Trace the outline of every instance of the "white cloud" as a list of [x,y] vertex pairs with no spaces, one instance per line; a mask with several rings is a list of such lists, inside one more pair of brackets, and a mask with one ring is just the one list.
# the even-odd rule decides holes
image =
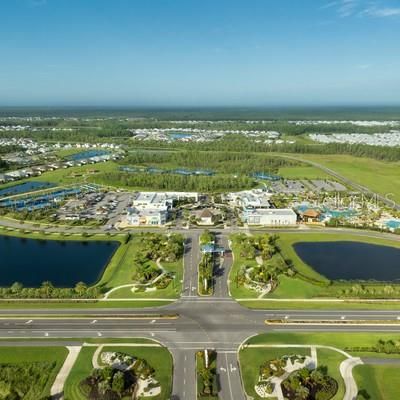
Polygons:
[[359,0],[341,0],[337,10],[339,14],[339,16],[344,17],[348,17],[354,15],[356,12],[359,4]]
[[380,18],[396,16],[400,16],[400,7],[396,8],[385,7],[381,8],[375,7],[371,7],[364,9],[362,13],[364,15],[375,17],[380,17]]
[[375,1],[359,0],[334,0],[329,2],[328,2],[321,7],[321,9],[335,9],[338,15],[343,18],[354,16],[362,16],[380,18],[400,16],[400,7],[389,7]]

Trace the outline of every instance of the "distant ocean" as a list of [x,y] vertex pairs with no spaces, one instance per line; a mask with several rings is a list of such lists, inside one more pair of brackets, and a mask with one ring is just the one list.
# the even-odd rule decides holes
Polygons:
[[150,107],[0,107],[0,118],[9,117],[92,117],[99,117],[154,118],[166,120],[281,120],[353,120],[400,120],[400,106],[340,106],[306,107],[295,106],[291,107],[280,107],[275,107]]

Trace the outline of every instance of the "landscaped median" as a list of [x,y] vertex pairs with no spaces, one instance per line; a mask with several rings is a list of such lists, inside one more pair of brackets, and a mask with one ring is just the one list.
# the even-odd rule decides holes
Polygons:
[[217,359],[217,352],[213,350],[205,349],[207,350],[196,352],[196,365],[197,387],[197,400],[217,400],[218,398],[217,367],[216,361]]
[[[307,400],[318,398],[329,400],[356,399],[359,400],[374,399],[397,400],[400,395],[398,385],[385,388],[376,380],[382,372],[372,364],[372,368],[365,368],[372,360],[381,359],[389,360],[389,364],[385,364],[385,371],[393,377],[400,361],[400,342],[397,334],[389,333],[349,333],[338,335],[337,332],[311,333],[272,333],[255,336],[247,340],[239,349],[239,360],[243,382],[247,394],[257,400],[271,397],[275,399],[283,399],[283,394],[288,398],[300,398]],[[362,374],[366,370],[371,375],[371,381],[367,383]],[[304,395],[304,397],[293,397],[293,393]],[[316,391],[320,393],[316,398]],[[390,386],[389,381],[385,380]]]
[[207,230],[206,230],[199,236],[201,254],[202,253],[200,262],[198,266],[198,291],[199,295],[204,296],[209,296],[213,294],[214,288],[214,265],[215,261],[214,257],[215,237],[213,233]]
[[[234,256],[234,261],[230,274],[230,291],[233,297],[241,304],[250,308],[289,309],[297,308],[316,309],[336,308],[341,309],[351,308],[358,309],[366,309],[372,307],[380,309],[400,308],[400,285],[394,281],[390,282],[379,281],[379,276],[382,260],[376,264],[376,280],[331,280],[320,274],[298,256],[293,246],[298,243],[318,244],[322,242],[327,244],[346,243],[378,246],[379,250],[383,249],[396,250],[400,248],[400,241],[393,239],[382,238],[373,233],[370,235],[353,233],[332,233],[308,231],[292,233],[279,233],[279,235],[259,234],[250,235],[238,234],[231,235],[232,249]],[[359,265],[355,264],[353,268],[363,268],[361,261]]]

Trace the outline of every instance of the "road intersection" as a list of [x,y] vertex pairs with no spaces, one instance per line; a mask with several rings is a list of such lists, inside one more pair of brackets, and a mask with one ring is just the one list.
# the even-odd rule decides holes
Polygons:
[[[197,269],[200,258],[199,230],[186,231],[187,240],[185,247],[183,289],[181,298],[174,303],[149,309],[89,309],[34,309],[30,310],[16,309],[2,309],[0,319],[0,345],[53,345],[57,343],[63,345],[78,345],[84,342],[85,338],[127,338],[144,337],[158,341],[171,351],[174,361],[173,393],[172,400],[196,400],[196,384],[195,351],[205,349],[215,349],[217,353],[218,380],[220,388],[219,396],[223,400],[244,400],[245,396],[241,380],[237,352],[243,342],[249,337],[262,333],[276,331],[336,331],[342,333],[349,331],[377,331],[400,332],[400,325],[396,324],[400,317],[400,311],[390,310],[381,311],[371,310],[253,310],[245,308],[229,297],[228,276],[232,261],[232,257],[224,257],[215,280],[213,296],[206,297],[198,295]],[[223,231],[217,231],[218,244],[228,248],[228,235]],[[278,325],[268,325],[265,320],[283,320],[288,323]],[[320,321],[345,321],[349,324],[340,323],[329,325],[319,325]],[[391,322],[385,325],[375,325],[376,320]],[[299,323],[291,324],[294,320],[301,321],[309,320],[308,324]],[[360,320],[364,321],[362,325],[351,323]],[[46,339],[38,342],[31,339]]]

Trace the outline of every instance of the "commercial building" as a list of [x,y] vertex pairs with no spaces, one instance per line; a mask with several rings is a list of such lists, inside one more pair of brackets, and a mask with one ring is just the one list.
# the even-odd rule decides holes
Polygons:
[[131,226],[135,226],[150,225],[154,226],[159,225],[164,225],[167,221],[167,209],[139,209],[134,207],[130,207],[127,211],[127,224]]
[[296,225],[297,219],[297,214],[291,209],[245,209],[243,213],[243,221],[249,225],[277,226],[292,226]]

